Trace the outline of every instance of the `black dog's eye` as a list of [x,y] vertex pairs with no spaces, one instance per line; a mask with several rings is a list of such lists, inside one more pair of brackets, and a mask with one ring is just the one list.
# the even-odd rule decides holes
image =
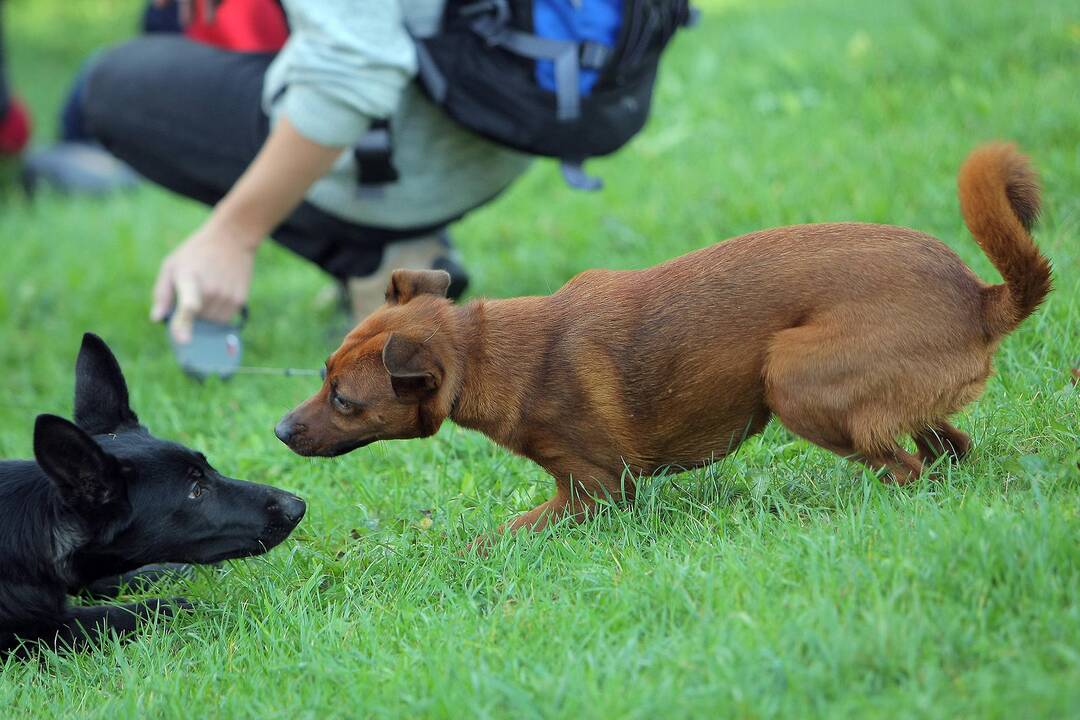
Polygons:
[[189,492],[189,499],[197,499],[204,493],[205,489],[201,482],[197,481],[193,483]]

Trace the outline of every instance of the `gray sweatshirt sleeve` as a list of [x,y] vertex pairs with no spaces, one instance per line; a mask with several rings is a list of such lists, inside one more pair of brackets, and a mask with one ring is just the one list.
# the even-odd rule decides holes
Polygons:
[[404,25],[400,0],[286,0],[285,5],[291,27],[290,37],[268,72],[267,83],[276,95],[283,90],[283,96],[273,98],[277,114],[283,113],[303,136],[315,142],[330,146],[351,146],[364,134],[371,120],[390,116],[398,106],[402,91],[416,73],[415,47]]

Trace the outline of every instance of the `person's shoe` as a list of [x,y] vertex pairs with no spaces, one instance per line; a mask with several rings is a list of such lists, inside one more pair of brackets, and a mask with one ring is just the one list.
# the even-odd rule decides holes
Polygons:
[[385,246],[380,266],[371,274],[363,277],[350,277],[345,284],[345,291],[354,322],[358,323],[384,303],[386,289],[392,272],[397,269],[439,269],[447,271],[452,276],[447,296],[456,301],[467,288],[469,279],[456,251],[451,244],[448,233],[444,230],[428,236],[391,243]]
[[32,193],[42,187],[66,194],[76,194],[100,196],[117,191],[134,189],[141,181],[140,176],[124,163],[97,144],[88,142],[62,142],[47,148],[30,153],[25,159],[23,177],[27,190]]

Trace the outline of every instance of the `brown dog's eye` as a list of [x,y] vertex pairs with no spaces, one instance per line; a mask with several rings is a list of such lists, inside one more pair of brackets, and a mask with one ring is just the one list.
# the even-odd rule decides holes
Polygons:
[[196,481],[191,487],[189,494],[189,499],[196,499],[200,497],[206,489],[200,482]]
[[331,398],[334,409],[343,414],[347,414],[352,412],[354,408],[354,404],[342,397],[335,391]]

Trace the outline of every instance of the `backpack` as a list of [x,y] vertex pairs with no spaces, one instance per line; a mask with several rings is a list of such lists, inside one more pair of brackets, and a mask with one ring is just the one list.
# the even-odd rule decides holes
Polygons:
[[561,159],[564,179],[573,187],[594,190],[603,186],[598,179],[587,176],[581,166],[587,158],[606,155],[619,149],[641,130],[647,119],[660,55],[678,28],[692,24],[698,16],[687,0],[447,0],[440,32],[433,36],[417,40],[420,84],[427,95],[459,123],[489,139],[522,152]]

